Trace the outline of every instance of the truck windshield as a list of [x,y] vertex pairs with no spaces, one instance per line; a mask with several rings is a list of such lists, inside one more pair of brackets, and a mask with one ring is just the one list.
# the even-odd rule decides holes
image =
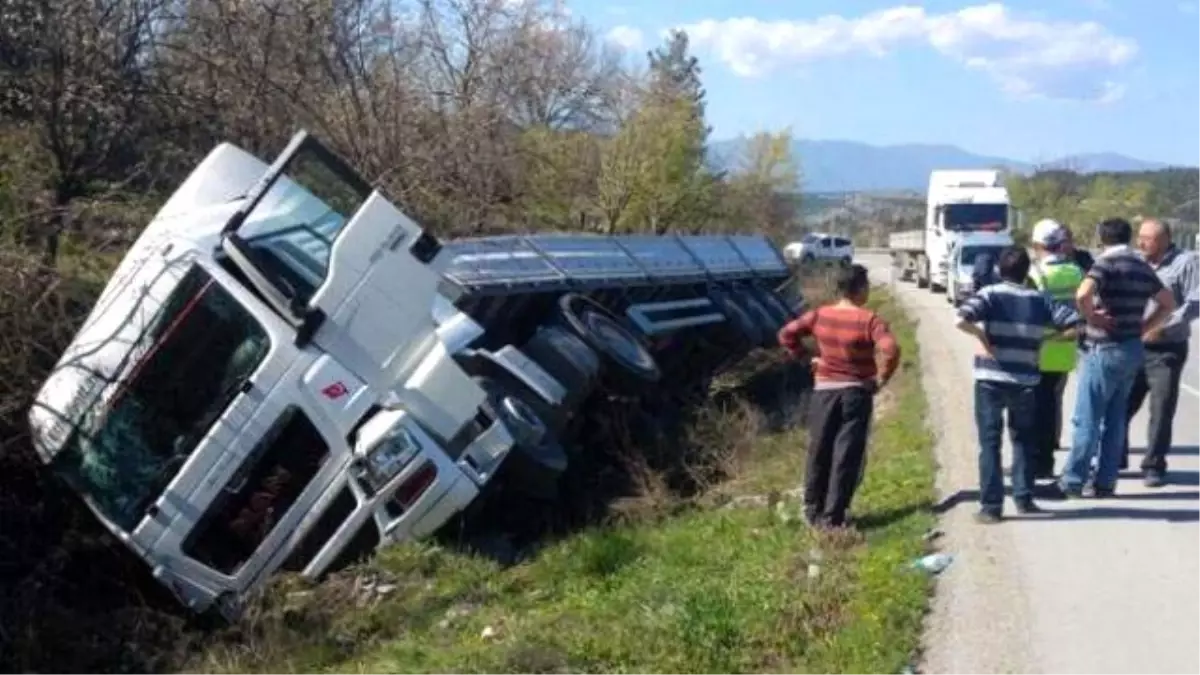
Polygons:
[[370,189],[356,176],[350,174],[327,156],[327,151],[315,144],[305,144],[288,160],[284,171],[250,211],[238,229],[239,234],[252,251],[255,266],[274,285],[290,299],[305,305],[327,275],[331,247],[343,227],[370,195]]
[[269,348],[269,338],[261,326],[234,298],[203,269],[193,265],[135,341],[109,404],[80,406],[68,444],[52,459],[53,468],[113,523],[130,532],[178,472],[189,455],[262,362]]
[[1008,215],[1008,206],[1004,204],[949,204],[944,207],[943,218],[945,229],[951,231],[996,231],[1003,230],[1007,227]]

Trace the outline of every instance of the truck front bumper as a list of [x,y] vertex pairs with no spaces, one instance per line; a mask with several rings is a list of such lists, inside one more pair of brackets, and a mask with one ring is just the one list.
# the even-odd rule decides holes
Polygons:
[[954,305],[957,306],[961,304],[966,299],[972,295],[974,291],[972,283],[959,283],[955,285],[953,294],[951,299]]

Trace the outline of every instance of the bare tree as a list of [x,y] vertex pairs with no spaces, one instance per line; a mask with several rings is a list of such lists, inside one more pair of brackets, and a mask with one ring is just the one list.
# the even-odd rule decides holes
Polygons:
[[41,238],[45,260],[52,262],[57,259],[60,237],[67,224],[70,203],[95,191],[95,181],[132,181],[148,175],[143,161],[149,139],[162,132],[162,118],[154,113],[161,105],[157,58],[156,27],[168,6],[167,0],[10,0],[0,10],[0,116],[36,128],[39,141],[54,164],[47,180],[47,218],[33,236]]

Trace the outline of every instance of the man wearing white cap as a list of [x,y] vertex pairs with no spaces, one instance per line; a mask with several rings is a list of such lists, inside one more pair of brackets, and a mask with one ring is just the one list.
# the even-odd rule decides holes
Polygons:
[[[1054,476],[1054,453],[1058,446],[1061,430],[1063,395],[1067,378],[1076,365],[1077,347],[1075,337],[1065,338],[1049,335],[1042,345],[1039,357],[1040,381],[1035,390],[1036,407],[1038,419],[1034,426],[1036,435],[1033,461],[1035,478],[1050,479]],[[1043,219],[1034,225],[1031,241],[1035,254],[1035,263],[1031,267],[1029,276],[1031,284],[1057,302],[1067,304],[1075,308],[1075,294],[1084,277],[1084,271],[1065,253],[1070,238],[1067,229],[1053,219]]]

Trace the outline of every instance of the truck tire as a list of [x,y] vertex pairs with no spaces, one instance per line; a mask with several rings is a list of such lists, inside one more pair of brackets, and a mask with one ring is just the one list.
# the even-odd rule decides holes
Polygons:
[[518,385],[505,383],[502,379],[481,376],[473,378],[486,393],[487,398],[483,406],[485,414],[504,422],[514,438],[514,446],[505,460],[502,470],[506,485],[521,494],[536,499],[555,499],[558,495],[559,479],[567,469],[568,459],[566,452],[549,431],[547,426],[524,396],[533,396],[532,392],[523,393]]
[[760,326],[760,339],[755,345],[762,348],[769,348],[775,345],[775,337],[782,325],[774,317],[759,299],[756,289],[750,287],[742,288],[738,296],[750,315]]
[[708,297],[722,314],[726,317],[726,321],[736,343],[732,348],[749,350],[764,340],[762,329],[745,308],[735,301],[727,290],[718,288],[710,291]]
[[559,298],[559,316],[572,332],[603,357],[604,361],[616,371],[618,384],[630,386],[661,381],[662,373],[656,360],[639,337],[599,304],[581,295],[570,293]]
[[767,289],[758,288],[757,291],[760,302],[768,309],[776,320],[780,328],[794,317],[793,313],[786,303],[779,296]]
[[569,330],[556,326],[547,326],[540,329],[521,347],[521,351],[544,369],[568,391],[568,396],[585,396],[599,377],[601,368],[600,358],[597,353],[582,340]]

